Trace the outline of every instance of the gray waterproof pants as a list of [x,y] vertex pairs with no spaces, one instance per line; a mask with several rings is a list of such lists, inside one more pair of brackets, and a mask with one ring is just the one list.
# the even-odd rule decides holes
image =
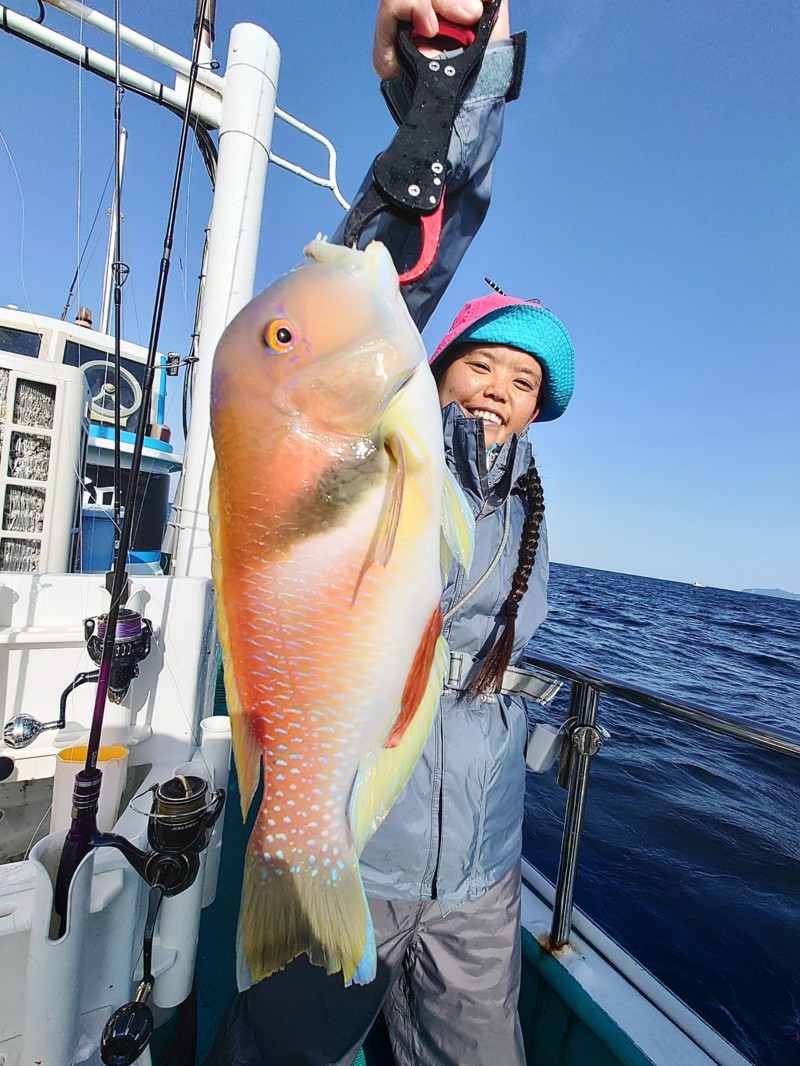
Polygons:
[[206,1066],[350,1066],[382,1008],[387,1023],[397,1066],[524,1066],[525,1056],[517,1010],[521,962],[520,915],[520,874],[517,866],[493,890],[442,915],[438,903],[369,900],[378,946],[378,975],[369,985],[344,988],[340,973],[330,976],[303,957],[236,998],[228,1012]]

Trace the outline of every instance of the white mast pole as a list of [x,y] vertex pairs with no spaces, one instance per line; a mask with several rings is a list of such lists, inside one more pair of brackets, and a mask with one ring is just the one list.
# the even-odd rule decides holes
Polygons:
[[209,418],[211,366],[215,348],[226,325],[253,296],[267,168],[277,92],[280,52],[277,43],[262,28],[249,24],[238,24],[231,33],[219,136],[219,155],[209,240],[208,264],[192,399],[192,416],[187,439],[181,507],[177,519],[175,574],[209,577],[211,556],[208,517],[209,483],[214,460]]

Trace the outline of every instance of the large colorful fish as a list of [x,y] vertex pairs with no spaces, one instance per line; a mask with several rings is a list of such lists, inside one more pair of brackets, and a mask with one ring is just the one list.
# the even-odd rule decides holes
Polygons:
[[212,383],[212,431],[217,456],[211,491],[213,566],[234,748],[245,816],[263,767],[263,802],[248,846],[240,918],[240,985],[259,980],[303,953],[350,983],[371,981],[376,967],[374,940],[357,858],[412,771],[435,717],[447,660],[438,601],[451,551],[467,567],[472,553],[472,514],[444,463],[440,410],[422,342],[399,293],[396,273],[387,250],[377,242],[360,252],[317,240],[305,248],[306,262],[252,301],[228,326],[216,351]]

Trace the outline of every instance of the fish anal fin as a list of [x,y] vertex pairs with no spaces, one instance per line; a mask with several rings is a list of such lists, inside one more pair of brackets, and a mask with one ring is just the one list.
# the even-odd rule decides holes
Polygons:
[[274,855],[267,859],[258,843],[262,830],[257,823],[246,855],[238,937],[240,986],[256,982],[282,969],[298,955],[307,954],[312,963],[323,966],[330,975],[341,970],[345,985],[369,983],[376,974],[377,960],[373,927],[355,855],[351,847],[339,866],[321,867],[318,857],[313,862],[297,857],[278,861]]
[[362,761],[351,793],[348,814],[356,851],[359,856],[367,842],[383,820],[403,787],[407,782],[428,738],[437,713],[445,674],[449,661],[449,654],[445,640],[439,636],[435,643],[433,660],[424,692],[415,713],[392,748],[380,742]]
[[442,628],[442,617],[441,608],[438,603],[423,634],[404,688],[399,715],[384,743],[384,747],[391,748],[397,746],[401,741],[421,702],[427,687],[435,655],[437,642]]
[[211,475],[209,508],[212,552],[212,572],[216,595],[217,626],[221,645],[226,694],[226,701],[231,724],[232,742],[239,782],[240,796],[243,819],[245,820],[259,780],[260,770],[261,750],[251,730],[241,702],[236,682],[235,668],[231,648],[229,627],[225,608],[224,575],[222,562],[221,531],[217,466],[215,465]]

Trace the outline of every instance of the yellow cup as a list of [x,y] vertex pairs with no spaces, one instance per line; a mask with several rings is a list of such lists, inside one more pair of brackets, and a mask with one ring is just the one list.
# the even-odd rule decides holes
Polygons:
[[[117,820],[120,801],[126,782],[129,750],[121,745],[111,745],[99,748],[97,766],[103,773],[98,809],[97,824],[99,831],[110,832]],[[71,822],[72,798],[75,777],[85,764],[88,746],[84,744],[63,749],[56,754],[53,784],[53,798],[50,823],[50,832],[69,827]]]

